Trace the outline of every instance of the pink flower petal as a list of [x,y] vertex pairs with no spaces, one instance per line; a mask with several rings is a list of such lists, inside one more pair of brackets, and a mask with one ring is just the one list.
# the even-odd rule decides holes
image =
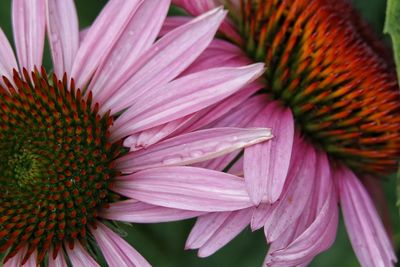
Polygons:
[[[234,94],[223,100],[194,114],[190,124],[185,127],[181,127],[184,129],[180,129],[180,132],[184,131],[188,132],[196,130],[206,126],[214,122],[220,118],[228,116],[232,112],[234,108],[238,106],[247,100],[247,99],[261,88],[257,82],[254,82],[245,86],[240,90]],[[236,127],[241,127],[240,125]]]
[[[173,0],[172,2],[188,11],[191,14],[196,16],[203,13],[224,3],[224,1],[204,0],[195,0],[197,1],[189,0]],[[237,33],[236,28],[228,18],[221,24],[220,31],[229,37],[237,42],[241,41],[241,36]],[[229,1],[230,4],[233,1]],[[235,7],[238,5],[236,3]]]
[[110,267],[131,266],[144,267],[148,266],[149,267],[151,266],[137,251],[122,238],[107,227],[98,221],[96,223],[97,229],[90,228],[91,232],[95,238],[107,262]]
[[[312,260],[314,256],[329,248],[335,240],[338,221],[338,210],[336,193],[331,178],[327,158],[323,156],[318,161],[318,173],[323,175],[318,177],[312,195],[307,206],[298,220],[296,224],[287,231],[271,244],[266,260],[266,265],[287,266],[296,266],[300,264],[305,264]],[[282,236],[285,240],[281,240]],[[321,194],[321,191],[326,194]]]
[[393,266],[397,260],[390,241],[386,233],[370,197],[357,177],[348,169],[344,167],[335,173],[339,185],[340,195],[340,201],[342,208],[343,216],[346,228],[351,242],[358,259],[363,267],[370,266]]
[[37,250],[35,250],[29,257],[25,264],[21,266],[26,267],[37,267],[38,265],[36,260],[37,258]]
[[130,175],[123,176],[116,178],[112,190],[122,195],[140,200],[150,204],[179,209],[198,211],[229,211],[246,208],[252,205],[245,190],[243,179],[229,174],[199,168],[189,167],[164,167],[141,171]]
[[108,100],[101,106],[101,112],[106,112],[110,109],[112,114],[122,110],[136,103],[135,109],[139,106],[143,106],[142,98],[138,98],[143,94],[148,95],[153,93],[155,89],[158,95],[161,87],[176,77],[194,61],[208,45],[211,41],[218,27],[227,13],[220,8],[218,8],[200,16],[188,23],[164,36],[157,42],[140,58],[132,68],[135,73],[124,85],[111,95],[104,95],[103,97]]
[[248,65],[254,62],[248,58],[243,52],[240,48],[223,40],[214,39],[201,55],[181,74],[181,76],[193,73],[211,68],[220,67],[238,67]]
[[[258,115],[265,105],[267,100],[264,95],[256,95],[246,100],[243,104],[238,106],[234,108],[226,115],[216,121],[213,122],[207,126],[211,128],[224,127],[247,127],[252,121],[256,115]],[[194,166],[223,171],[228,165],[241,151],[235,151],[235,152],[210,160],[197,163]],[[196,122],[187,129],[183,131],[188,132],[198,127],[198,124],[202,124],[201,120],[200,118],[200,122]],[[235,164],[234,166],[241,167],[239,168],[243,169],[243,164]],[[239,171],[242,175],[243,170]],[[241,161],[243,158],[241,156]]]
[[331,190],[328,196],[324,198],[325,201],[314,221],[297,237],[286,247],[281,249],[269,252],[266,261],[266,265],[281,266],[296,266],[300,264],[305,264],[312,260],[313,257],[330,247],[333,243],[335,239],[338,222],[338,212],[337,201],[335,191]]
[[232,212],[220,212],[208,213],[198,218],[190,233],[185,245],[185,249],[197,249],[204,245],[213,235],[225,222]]
[[[0,28],[0,58],[3,60],[0,60],[0,85],[4,87],[5,87],[2,77],[3,76],[7,77],[10,81],[12,81],[13,73],[13,69],[18,70],[18,66],[15,58],[13,50],[7,38],[2,30]],[[3,88],[6,89],[8,88]]]
[[171,31],[187,23],[191,20],[191,18],[186,16],[173,16],[171,17],[167,17],[163,24],[161,29],[159,33],[159,36],[163,36],[170,32]]
[[51,267],[68,267],[68,266],[65,259],[64,255],[63,250],[59,250],[55,259],[53,259],[53,248],[51,248],[48,255],[48,266]]
[[292,225],[302,213],[307,202],[310,196],[311,191],[313,188],[316,172],[316,154],[313,148],[307,144],[302,155],[303,160],[301,164],[300,169],[296,172],[293,170],[294,176],[288,178],[288,189],[283,192],[280,200],[274,204],[271,213],[268,217],[264,227],[265,234],[267,238],[268,242],[272,242],[278,238],[286,229]]
[[183,125],[185,125],[188,121],[192,119],[193,114],[186,116],[158,126],[153,127],[147,130],[131,135],[124,139],[124,146],[130,147],[130,151],[135,151],[146,148],[151,145],[156,143],[161,140],[173,133]]
[[[285,184],[283,189],[282,196],[287,193],[287,191],[291,188],[291,184],[293,180],[296,176],[300,169],[303,163],[303,156],[305,149],[305,143],[300,136],[300,135],[297,131],[294,136],[294,146],[292,152],[292,157],[291,155],[288,177]],[[251,223],[251,229],[254,231],[259,229],[263,227],[269,218],[272,211],[277,207],[277,203],[272,204],[265,204],[261,203],[254,211],[253,216]]]
[[272,205],[270,204],[261,203],[261,204],[257,206],[252,216],[251,224],[250,224],[252,231],[255,231],[260,229],[264,226],[271,211]]
[[89,31],[90,27],[87,27],[83,29],[79,32],[79,40],[80,44],[82,43],[84,39],[87,35],[87,34]]
[[234,238],[248,226],[250,222],[253,209],[251,208],[241,210],[232,212],[226,220],[222,226],[218,228],[218,229],[206,243],[199,249],[198,256],[201,257],[207,257],[211,255],[224,246]]
[[268,126],[272,128],[275,136],[270,142],[261,143],[254,146],[249,147],[245,149],[244,158],[244,171],[246,183],[250,197],[255,204],[259,204],[264,198],[266,202],[273,203],[278,199],[281,194],[288,172],[293,143],[294,133],[294,120],[290,109],[284,109],[276,102],[272,102],[258,115],[258,119],[254,122],[254,126],[263,127]]
[[[9,267],[22,266],[22,261],[28,249],[28,246],[25,246],[21,248],[14,257],[10,258],[8,261],[3,264],[4,266],[5,267]],[[1,262],[0,264],[1,266]]]
[[[180,124],[178,128],[173,129],[178,132],[172,132],[174,135],[192,131],[199,129],[221,117],[231,111],[235,107],[242,103],[257,91],[263,87],[262,83],[255,81],[245,86],[240,90],[222,101],[199,111],[191,115],[184,123]],[[183,77],[183,76],[216,67],[238,67],[250,64],[250,60],[244,56],[239,48],[223,40],[214,39],[209,46],[180,76]],[[176,125],[178,124],[174,121],[167,123],[164,127],[171,128],[168,124]],[[150,132],[153,130],[145,130]]]
[[125,146],[131,147],[131,151],[135,151],[149,146],[169,136],[175,136],[187,132],[191,132],[199,129],[221,117],[231,111],[236,106],[245,101],[249,97],[260,88],[254,82],[244,87],[236,93],[232,95],[224,100],[202,110],[170,122],[140,132],[127,137],[124,141]]
[[131,173],[140,170],[157,167],[168,166],[188,165],[216,157],[250,145],[270,139],[272,136],[269,129],[257,128],[241,129],[243,128],[212,128],[180,135],[176,137],[162,141],[148,148],[129,153],[116,161],[118,170],[122,171],[122,173]]
[[138,201],[134,200],[126,200],[110,204],[110,208],[103,209],[100,211],[99,216],[106,219],[120,221],[124,221],[134,223],[156,223],[173,221],[182,220],[198,216],[204,214],[204,212],[184,210],[168,208],[164,207],[156,206]]
[[240,68],[220,68],[207,70],[180,78],[159,89],[140,101],[147,104],[140,107],[132,107],[122,114],[115,122],[111,129],[111,140],[117,140],[126,136],[185,116],[193,113],[217,102],[227,97],[262,74],[263,70],[263,64],[254,64],[249,66]]
[[69,259],[73,266],[97,267],[100,267],[97,263],[82,246],[78,241],[74,241],[73,248],[72,250],[66,242],[65,244],[65,248],[68,255]]
[[190,13],[196,15],[201,14],[209,10],[218,6],[216,1],[212,0],[199,0],[195,1],[189,0],[172,0],[172,3],[181,7],[185,9]]
[[42,60],[45,36],[45,0],[13,0],[12,11],[13,30],[17,55],[18,57],[20,68],[25,68],[29,71],[33,70],[35,66],[40,67],[42,64]]
[[108,55],[113,45],[135,12],[138,7],[142,2],[141,0],[133,0],[129,1],[121,0],[113,0],[108,2],[102,11],[92,25],[86,35],[77,52],[75,60],[72,69],[71,77],[75,78],[75,83],[78,88],[84,88],[100,64],[104,57]]
[[54,72],[58,77],[62,77],[65,72],[70,74],[75,57],[75,56],[79,46],[79,31],[78,18],[73,0],[66,0],[64,1],[46,1],[47,7],[47,24],[48,36],[53,60]]
[[135,70],[133,67],[138,57],[148,50],[154,42],[165,18],[170,4],[170,0],[145,0],[139,7],[113,46],[112,50],[106,57],[94,75],[93,80],[90,84],[88,89],[92,91],[95,98],[99,103],[102,103],[127,80],[134,74]]

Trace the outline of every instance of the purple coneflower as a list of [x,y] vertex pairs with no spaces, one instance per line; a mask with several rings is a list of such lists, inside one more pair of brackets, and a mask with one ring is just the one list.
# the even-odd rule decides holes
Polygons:
[[[310,1],[226,0],[208,0],[196,1],[176,0],[175,3],[183,7],[192,15],[197,15],[223,3],[229,10],[229,17],[220,26],[220,34],[230,42],[218,40],[219,48],[202,55],[192,68],[198,70],[213,66],[224,66],[248,64],[248,60],[265,62],[267,69],[262,79],[249,85],[238,93],[243,92],[242,101],[220,103],[221,110],[228,106],[230,113],[207,127],[236,126],[258,126],[271,127],[275,137],[272,141],[246,148],[243,156],[238,152],[201,164],[201,166],[244,175],[248,192],[255,206],[238,211],[203,215],[198,220],[187,242],[187,248],[199,250],[199,256],[208,256],[220,248],[250,224],[253,230],[263,228],[270,247],[264,264],[268,266],[306,266],[314,256],[330,247],[335,238],[338,220],[338,201],[341,206],[346,227],[355,252],[362,266],[393,266],[396,258],[391,244],[368,193],[358,177],[386,175],[396,170],[400,152],[400,97],[394,67],[386,50],[346,1],[314,0]],[[188,19],[176,16],[166,23],[166,32]]]
[[[0,73],[2,77],[0,107],[0,143],[2,158],[0,165],[0,251],[4,256],[4,266],[36,265],[57,266],[99,266],[95,259],[100,250],[109,266],[148,266],[148,262],[114,231],[113,220],[133,222],[158,222],[188,218],[210,211],[234,210],[251,206],[241,178],[232,175],[200,168],[181,166],[212,158],[270,138],[270,131],[266,129],[221,128],[190,132],[165,139],[177,121],[185,121],[196,113],[236,92],[244,85],[257,78],[263,71],[263,64],[234,68],[215,68],[186,75],[182,72],[198,57],[211,41],[226,13],[221,8],[213,10],[172,31],[156,41],[170,5],[168,0],[110,0],[91,27],[80,36],[76,11],[72,0],[14,0],[12,8],[13,29],[18,62],[4,33],[0,30]],[[51,50],[54,71],[46,72],[42,64],[46,27]]]

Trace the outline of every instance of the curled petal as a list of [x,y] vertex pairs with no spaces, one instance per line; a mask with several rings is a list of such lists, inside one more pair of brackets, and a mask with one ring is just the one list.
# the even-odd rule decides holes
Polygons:
[[122,195],[140,200],[150,204],[179,209],[198,211],[229,211],[246,208],[252,205],[244,188],[244,182],[241,178],[228,174],[199,168],[189,167],[161,167],[142,171],[132,174],[116,178],[112,190]]
[[248,129],[234,128],[215,128],[202,130],[185,134],[163,141],[145,149],[130,153],[121,158],[116,161],[118,169],[124,173],[131,173],[140,170],[157,167],[168,166],[187,165],[213,158],[233,151],[237,149],[270,139],[272,137],[269,129],[264,129],[252,128]]
[[144,149],[156,143],[170,135],[185,124],[192,119],[193,115],[191,114],[189,115],[158,126],[153,127],[147,130],[142,131],[129,136],[124,139],[124,146],[130,147],[130,151],[135,151],[139,150]]

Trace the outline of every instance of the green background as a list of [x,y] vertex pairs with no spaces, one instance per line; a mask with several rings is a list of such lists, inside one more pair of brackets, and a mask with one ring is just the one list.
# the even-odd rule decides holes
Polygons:
[[[235,266],[261,266],[267,249],[262,230],[252,233],[248,228],[234,240],[214,255],[203,259],[198,258],[195,251],[184,251],[185,240],[195,220],[188,220],[183,222],[179,222],[148,225],[137,225],[119,224],[125,233],[125,238],[145,257],[155,266]],[[316,257],[311,266],[322,266],[326,267],[335,266],[359,266],[347,237],[345,230],[341,221],[336,241],[332,248],[326,252]],[[385,12],[385,0],[355,0],[354,5],[371,24],[384,40],[388,40],[382,34]],[[86,0],[84,1],[76,1],[80,23],[82,28],[90,25],[106,1],[102,0]],[[395,184],[393,176],[385,184],[385,190],[388,200],[395,234],[394,238],[398,249],[400,245],[400,225],[395,206]],[[12,35],[10,21],[10,1],[1,0],[0,5],[0,25],[10,39]],[[45,66],[50,66],[49,56],[47,52]]]

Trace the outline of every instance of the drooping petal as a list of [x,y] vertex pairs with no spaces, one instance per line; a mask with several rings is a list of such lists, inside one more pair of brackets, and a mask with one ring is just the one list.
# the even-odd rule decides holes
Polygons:
[[112,46],[120,35],[142,1],[143,0],[133,0],[129,1],[121,0],[113,0],[108,2],[94,22],[90,27],[78,49],[73,66],[72,65],[71,75],[75,80],[76,88],[84,88],[94,73],[105,56],[109,53]]
[[124,112],[115,122],[111,129],[111,140],[117,140],[131,134],[186,116],[213,104],[227,97],[245,85],[260,76],[263,71],[263,64],[254,64],[249,66],[238,68],[218,68],[204,71],[183,77],[174,81],[154,92],[140,101],[147,104],[140,107],[132,107]]
[[3,81],[2,76],[4,76],[8,78],[8,80],[12,81],[13,73],[13,69],[18,70],[18,66],[15,57],[14,53],[10,44],[2,29],[0,29],[0,59],[1,57],[0,64],[0,85],[5,86],[4,82]]
[[230,216],[226,220],[225,222],[199,250],[198,255],[200,257],[207,257],[211,255],[221,248],[233,239],[249,225],[251,218],[251,214],[254,210],[252,208],[243,209],[238,211],[231,212]]
[[150,204],[179,209],[198,211],[230,211],[250,207],[251,203],[245,190],[243,179],[229,174],[199,168],[189,167],[161,167],[142,171],[132,174],[116,178],[112,190],[122,195],[140,200]]
[[250,196],[255,204],[259,204],[264,198],[266,202],[273,203],[278,199],[281,194],[288,172],[293,143],[294,133],[294,120],[290,109],[284,109],[276,102],[271,102],[259,115],[253,126],[264,127],[268,126],[272,128],[275,136],[270,142],[261,143],[254,146],[249,147],[245,149],[244,158],[244,171],[247,188]]
[[107,227],[98,221],[96,223],[97,229],[92,228],[90,229],[98,244],[109,266],[112,267],[128,266],[137,267],[150,267],[151,265],[130,245],[122,238]]
[[[288,177],[285,183],[282,195],[283,197],[291,187],[291,184],[293,180],[299,172],[302,166],[304,158],[304,151],[306,151],[305,144],[303,140],[300,136],[299,132],[295,132],[294,139],[294,145],[290,162]],[[251,229],[254,231],[259,229],[263,227],[269,218],[273,210],[278,206],[277,203],[272,204],[262,203],[258,205],[253,214],[251,224]]]
[[374,206],[367,192],[357,177],[348,169],[343,166],[340,170],[336,170],[335,176],[339,184],[340,198],[345,225],[351,242],[358,259],[363,267],[374,266],[393,266],[397,260],[390,241],[386,233]]
[[69,259],[73,266],[97,267],[100,267],[97,262],[93,259],[85,249],[78,241],[74,241],[72,250],[69,244],[65,243],[65,248],[68,255]]
[[185,249],[197,249],[204,245],[212,236],[218,229],[220,227],[221,227],[232,212],[221,212],[209,213],[199,217],[196,222],[191,231],[185,245]]
[[65,73],[70,73],[79,45],[79,31],[78,18],[73,0],[58,1],[48,0],[46,1],[47,7],[47,29],[53,62],[54,72],[59,78]]
[[103,112],[110,110],[112,114],[122,110],[136,103],[135,108],[144,104],[139,98],[142,94],[151,94],[176,77],[194,61],[208,45],[211,41],[218,27],[227,13],[220,8],[218,8],[200,16],[188,23],[164,36],[157,42],[141,57],[132,68],[135,73],[124,85],[110,95],[105,95],[102,97],[106,100],[101,107],[100,111]]
[[156,223],[173,221],[182,220],[202,215],[205,212],[194,211],[175,209],[157,206],[145,203],[135,200],[126,200],[118,202],[114,203],[111,203],[109,207],[100,211],[99,216],[106,219],[120,221],[124,221],[134,223]]
[[268,242],[272,242],[278,238],[286,229],[292,225],[302,213],[310,196],[316,173],[316,155],[315,151],[311,146],[307,144],[302,154],[303,160],[296,174],[295,173],[293,178],[288,177],[289,182],[287,191],[284,191],[279,202],[276,202],[269,215],[264,226],[264,231],[267,238]]
[[91,90],[96,100],[101,104],[105,101],[104,97],[109,95],[133,75],[134,71],[133,65],[135,64],[138,57],[151,47],[155,40],[165,18],[170,4],[170,0],[145,0],[139,7],[113,46],[112,50],[106,57],[95,74],[92,81],[89,86],[89,90]]
[[212,128],[180,135],[176,137],[163,141],[145,149],[130,153],[116,160],[118,170],[124,173],[131,173],[140,170],[157,167],[170,166],[187,165],[213,158],[233,151],[237,149],[270,139],[272,136],[269,129],[257,128],[241,129],[243,128]]
[[68,266],[65,259],[63,250],[58,251],[57,256],[54,260],[53,255],[53,248],[51,248],[48,255],[48,266],[51,267],[68,267]]
[[313,257],[330,247],[333,243],[335,239],[338,222],[338,211],[336,195],[335,191],[333,189],[326,198],[325,196],[325,202],[312,224],[286,247],[275,251],[269,252],[265,262],[267,266],[271,265],[276,266],[295,266],[307,263],[313,259]]
[[12,7],[12,17],[14,38],[20,69],[25,68],[29,71],[33,71],[34,66],[40,67],[42,64],[42,60],[45,36],[45,22],[46,18],[45,7],[45,0],[14,0]]

